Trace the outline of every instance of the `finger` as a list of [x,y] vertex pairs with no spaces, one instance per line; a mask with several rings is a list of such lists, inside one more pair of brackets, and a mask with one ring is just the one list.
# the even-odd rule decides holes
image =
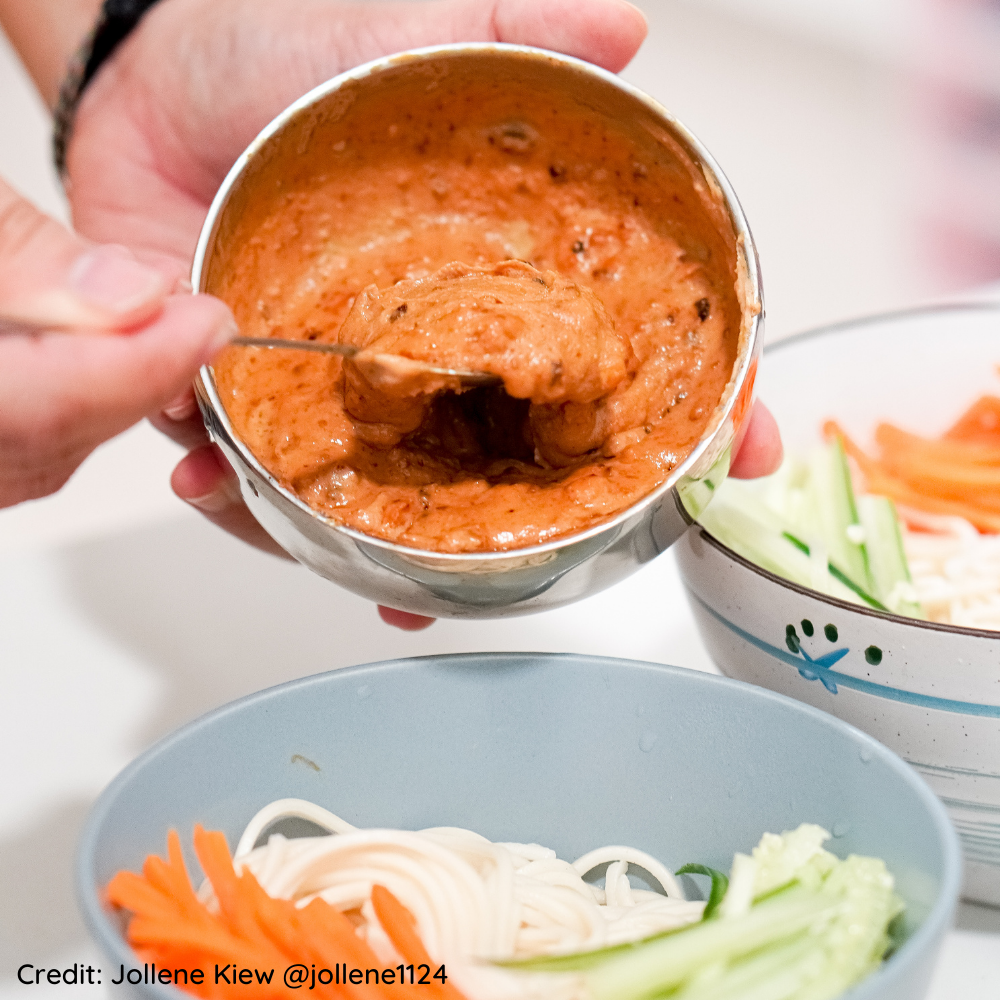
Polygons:
[[25,320],[91,329],[128,330],[157,316],[173,283],[161,267],[141,265],[125,247],[91,245],[51,220],[0,180],[0,314]]
[[394,5],[394,29],[403,35],[394,48],[405,48],[451,41],[494,41],[535,46],[572,55],[616,72],[630,61],[647,35],[647,23],[641,11],[624,0],[495,0],[491,4],[478,0],[438,0],[418,7]]
[[230,313],[223,304],[213,299],[186,296],[169,300],[158,320],[128,337],[89,333],[0,336],[0,505],[8,505],[53,493],[97,445],[120,433],[174,398],[204,362],[231,338],[234,328]]
[[[492,19],[497,41],[541,47],[571,55],[599,65],[617,73],[629,63],[646,37],[647,25],[645,17],[640,10],[624,0],[497,0]],[[472,0],[473,6],[482,7],[476,0]]]
[[617,72],[631,60],[648,33],[645,17],[636,7],[621,0],[432,0],[419,4],[406,3],[329,5],[325,32],[317,20],[312,38],[316,54],[312,75],[315,82],[353,65],[399,50],[443,43],[487,41],[529,45],[563,52]]
[[380,605],[377,612],[385,623],[406,631],[417,631],[425,629],[434,623],[436,619],[386,607]]
[[255,519],[243,502],[240,494],[238,477],[216,445],[209,445],[191,452],[176,467],[171,478],[171,485],[176,495],[196,509],[214,524],[233,535],[263,551],[286,558],[292,559],[266,532]]
[[772,414],[758,399],[753,405],[750,416],[745,425],[742,440],[737,443],[736,454],[730,469],[729,475],[735,478],[747,479],[758,478],[775,472],[781,464],[783,451],[779,428]]
[[7,434],[19,432],[31,434],[41,443],[47,436],[100,443],[165,405],[179,394],[197,372],[236,332],[230,311],[220,302],[207,296],[170,298],[158,320],[127,337],[89,334],[46,334],[38,336],[5,336],[0,339],[0,425]]
[[158,272],[165,282],[170,294],[189,293],[193,290],[190,280],[190,267],[185,262],[173,255],[149,248],[136,250],[136,259],[142,264]]
[[181,393],[167,404],[162,410],[150,417],[150,422],[154,427],[173,441],[189,451],[206,446],[210,441],[196,401],[193,386],[187,385]]

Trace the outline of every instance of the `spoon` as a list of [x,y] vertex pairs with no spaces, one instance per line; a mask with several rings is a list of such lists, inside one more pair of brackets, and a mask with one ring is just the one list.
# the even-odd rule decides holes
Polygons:
[[342,356],[352,358],[359,354],[363,355],[365,374],[374,382],[395,382],[426,377],[456,382],[463,388],[471,388],[501,384],[502,380],[499,376],[486,372],[444,368],[433,366],[428,363],[393,354],[369,353],[354,345],[311,341],[236,336],[230,341],[233,345],[250,347],[295,349]]
[[[436,367],[424,362],[392,354],[368,353],[354,345],[310,341],[236,336],[231,341],[232,345],[249,347],[290,349],[352,357],[362,353],[359,365],[373,384],[389,385],[412,384],[427,382],[444,383],[450,387],[462,389],[500,385],[503,379],[493,373]],[[43,318],[30,318],[0,313],[0,333],[71,332],[84,328],[67,324],[63,319],[48,321]]]

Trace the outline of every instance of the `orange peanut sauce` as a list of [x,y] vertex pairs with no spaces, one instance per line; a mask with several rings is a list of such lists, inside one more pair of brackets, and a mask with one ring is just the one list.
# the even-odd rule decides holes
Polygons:
[[356,362],[292,351],[227,348],[214,364],[215,383],[235,431],[277,480],[324,516],[368,534],[416,548],[447,552],[501,551],[534,545],[591,527],[634,504],[666,479],[700,439],[733,371],[740,325],[733,249],[704,208],[707,195],[680,152],[661,149],[614,121],[594,114],[565,93],[534,94],[459,75],[365,104],[358,100],[334,120],[314,126],[307,155],[265,168],[282,179],[263,197],[244,205],[207,288],[230,304],[244,335],[341,341],[452,367],[486,370],[501,376],[504,386],[457,393],[440,384],[394,392],[373,386]]

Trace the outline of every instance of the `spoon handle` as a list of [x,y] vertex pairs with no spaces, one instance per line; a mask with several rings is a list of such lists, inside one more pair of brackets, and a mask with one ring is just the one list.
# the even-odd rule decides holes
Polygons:
[[349,357],[357,353],[359,348],[353,345],[302,340],[290,340],[275,338],[264,338],[237,336],[232,338],[231,343],[240,346],[271,348],[282,348],[303,350]]
[[[350,357],[357,353],[359,348],[353,345],[273,338],[264,338],[237,336],[232,338],[231,343],[236,345],[254,347],[296,349]],[[37,318],[29,318],[7,315],[0,312],[0,334],[7,333],[68,332],[84,328],[67,324],[62,320],[49,321]]]

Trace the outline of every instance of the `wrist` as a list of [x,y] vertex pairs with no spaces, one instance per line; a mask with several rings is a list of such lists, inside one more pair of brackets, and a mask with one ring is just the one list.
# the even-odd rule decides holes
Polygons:
[[22,0],[0,0],[0,23],[48,108],[55,107],[60,85],[71,57],[81,44],[96,21],[101,8],[101,0],[31,0],[30,4]]
[[61,175],[65,173],[65,158],[78,104],[86,88],[105,63],[111,59],[121,43],[125,41],[149,10],[156,5],[157,0],[104,0],[100,7],[94,24],[83,42],[70,59],[60,87],[54,111],[53,149],[56,166]]

